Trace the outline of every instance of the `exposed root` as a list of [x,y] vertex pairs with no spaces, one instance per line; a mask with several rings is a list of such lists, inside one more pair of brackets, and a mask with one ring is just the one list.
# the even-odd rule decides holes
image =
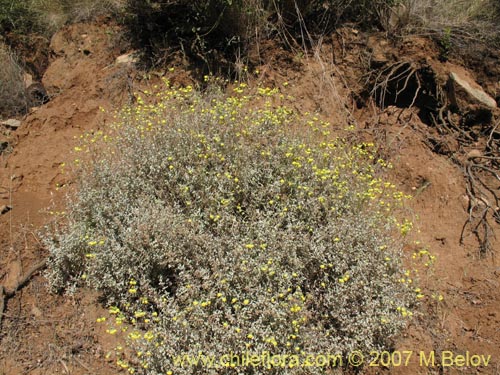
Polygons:
[[0,332],[2,327],[2,320],[6,306],[6,302],[16,294],[16,292],[23,288],[33,276],[35,274],[47,266],[46,259],[34,265],[20,280],[19,280],[17,284],[14,288],[10,290],[5,288],[4,286],[0,286]]
[[491,217],[495,221],[500,224],[500,189],[493,187],[487,183],[487,179],[493,179],[500,182],[500,144],[493,136],[500,123],[499,121],[491,130],[487,143],[485,155],[473,155],[469,157],[462,169],[467,182],[467,186],[466,190],[468,198],[468,218],[462,229],[460,242],[463,243],[465,235],[465,229],[470,226],[472,231],[479,243],[481,253],[484,254],[492,250],[490,238],[494,234],[491,223]]
[[[466,184],[466,193],[468,197],[468,216],[461,233],[460,244],[464,243],[467,227],[477,239],[480,251],[483,255],[492,250],[491,238],[494,234],[492,225],[496,222],[500,223],[500,162],[500,122],[487,128],[487,122],[495,123],[495,119],[489,119],[478,127],[473,124],[468,125],[465,115],[458,113],[452,113],[445,87],[439,83],[432,68],[425,65],[420,66],[408,61],[401,61],[386,65],[382,69],[369,72],[367,82],[371,96],[382,110],[390,105],[404,109],[414,107],[418,108],[418,115],[423,122],[437,131],[437,137],[431,135],[427,129],[423,130],[426,139],[425,142],[433,151],[450,157],[462,170]],[[485,148],[464,157],[468,149],[477,149],[479,143]],[[451,138],[457,147],[450,147],[448,142]]]
[[[407,62],[399,62],[392,64],[379,72],[375,78],[371,94],[383,109],[386,104],[386,98],[388,91],[393,97],[392,101],[397,102],[398,98],[408,87],[408,83],[412,76],[415,76],[416,81],[418,82],[418,86],[415,91],[412,101],[409,107],[413,106],[421,88],[420,81],[417,73],[417,69],[411,64]],[[395,85],[392,93],[390,88],[391,84]]]

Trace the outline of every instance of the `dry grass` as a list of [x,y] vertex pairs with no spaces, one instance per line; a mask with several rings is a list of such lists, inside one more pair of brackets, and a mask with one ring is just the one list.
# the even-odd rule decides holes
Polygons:
[[79,22],[92,20],[103,15],[113,15],[123,9],[124,0],[79,0],[75,1],[65,0],[28,0],[24,2],[19,2],[12,0],[0,0],[0,31],[25,36],[35,33],[49,37],[64,25],[70,22]]
[[0,42],[0,116],[11,116],[25,112],[27,108],[27,100],[23,78],[23,70],[15,54],[6,46]]
[[91,20],[103,15],[112,15],[124,7],[124,0],[79,0],[75,1],[65,0],[34,0],[33,7],[40,16],[42,21],[50,31],[56,31],[65,24],[69,22],[82,22]]
[[481,42],[488,44],[500,42],[500,3],[496,0],[404,0],[400,5],[394,8],[392,27],[402,27],[406,32],[419,34],[425,36],[437,37],[445,44],[450,44],[444,47],[466,47],[472,43]]

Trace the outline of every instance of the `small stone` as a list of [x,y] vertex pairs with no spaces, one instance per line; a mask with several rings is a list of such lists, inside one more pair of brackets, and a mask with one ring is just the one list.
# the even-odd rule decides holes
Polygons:
[[481,151],[476,149],[472,149],[467,155],[467,159],[471,160],[469,159],[479,158],[483,156]]
[[6,127],[14,130],[20,127],[21,123],[21,121],[14,119],[10,119],[0,122],[0,124]]
[[138,59],[135,55],[135,53],[133,52],[131,53],[125,54],[120,56],[116,58],[115,63],[118,65],[122,64],[127,65],[131,65],[137,63]]
[[30,86],[33,82],[33,78],[31,74],[25,73],[24,76],[24,83],[26,88]]
[[4,206],[0,206],[0,213],[1,215],[5,214],[11,210],[12,208],[13,207],[6,205],[2,205]]

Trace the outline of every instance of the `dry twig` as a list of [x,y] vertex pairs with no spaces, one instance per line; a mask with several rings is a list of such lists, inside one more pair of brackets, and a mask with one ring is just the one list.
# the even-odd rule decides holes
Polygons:
[[46,260],[43,260],[32,267],[18,282],[16,286],[12,289],[6,289],[4,286],[0,286],[0,331],[1,329],[2,320],[4,312],[6,306],[6,302],[16,294],[16,292],[23,288],[33,276],[35,274],[46,267]]

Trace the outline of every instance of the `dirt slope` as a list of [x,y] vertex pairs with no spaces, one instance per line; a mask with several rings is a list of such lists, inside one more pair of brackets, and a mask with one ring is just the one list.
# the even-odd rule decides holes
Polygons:
[[[51,218],[50,210],[54,213],[61,207],[65,188],[57,189],[57,185],[63,186],[69,182],[64,170],[70,168],[75,158],[72,154],[77,138],[86,131],[97,129],[105,124],[105,116],[100,110],[100,106],[108,108],[121,105],[128,99],[126,87],[128,68],[114,65],[114,60],[119,51],[115,50],[114,34],[118,31],[111,26],[74,25],[54,37],[51,44],[52,61],[43,78],[43,82],[51,97],[51,102],[37,109],[24,120],[21,128],[11,135],[14,152],[6,157],[2,156],[0,174],[0,184],[4,189],[0,198],[2,204],[11,203],[13,210],[0,218],[0,269],[1,283],[6,287],[12,287],[33,263],[46,256],[36,238],[35,231]],[[10,374],[87,373],[112,374],[117,370],[102,360],[103,354],[97,343],[95,322],[96,316],[100,310],[93,299],[86,295],[65,298],[48,295],[44,278],[38,275],[24,290],[9,301],[1,335],[0,364],[0,373]]]
[[[316,57],[303,58],[278,50],[271,44],[262,47],[265,63],[260,66],[261,74],[253,83],[280,84],[287,81],[297,109],[303,111],[316,111],[332,122],[334,131],[341,131],[346,123],[355,124],[357,136],[378,141],[384,155],[395,165],[391,178],[407,192],[416,195],[409,204],[420,231],[413,234],[437,259],[432,269],[420,274],[421,282],[430,293],[444,296],[440,303],[428,295],[415,319],[397,345],[397,349],[415,351],[415,357],[408,367],[366,369],[365,373],[422,374],[496,374],[500,372],[500,264],[496,256],[480,257],[475,239],[467,235],[463,246],[459,244],[462,227],[467,217],[467,201],[463,173],[448,157],[434,153],[428,148],[428,135],[434,131],[419,118],[416,110],[389,106],[384,110],[367,102],[360,104],[365,69],[367,38],[355,30],[343,30],[342,45],[335,36],[327,41]],[[72,152],[81,133],[105,127],[111,118],[99,108],[116,108],[132,99],[133,89],[141,86],[137,82],[138,72],[126,65],[115,65],[115,58],[124,51],[119,45],[119,29],[108,25],[73,25],[56,35],[51,42],[51,62],[42,80],[51,97],[50,102],[37,109],[24,120],[21,128],[10,135],[13,152],[0,158],[0,205],[11,204],[14,210],[0,217],[0,285],[11,288],[30,266],[47,255],[38,241],[36,230],[63,209],[63,197],[71,183],[67,173],[76,157]],[[95,320],[104,313],[94,294],[87,291],[77,293],[73,298],[47,294],[45,278],[38,275],[8,303],[0,336],[0,374],[116,374],[119,370],[104,357],[113,344]],[[489,366],[448,369],[420,367],[416,353],[431,350],[492,355]],[[416,60],[429,59],[439,69],[445,66],[437,60],[438,53],[430,43],[421,40],[403,45],[401,50],[383,49],[384,54]],[[190,73],[177,68],[170,78],[180,83],[190,83]],[[409,256],[423,245],[409,244],[406,250]],[[481,75],[484,84],[495,85]],[[493,229],[500,236],[499,225]],[[498,241],[493,246],[499,250]]]

